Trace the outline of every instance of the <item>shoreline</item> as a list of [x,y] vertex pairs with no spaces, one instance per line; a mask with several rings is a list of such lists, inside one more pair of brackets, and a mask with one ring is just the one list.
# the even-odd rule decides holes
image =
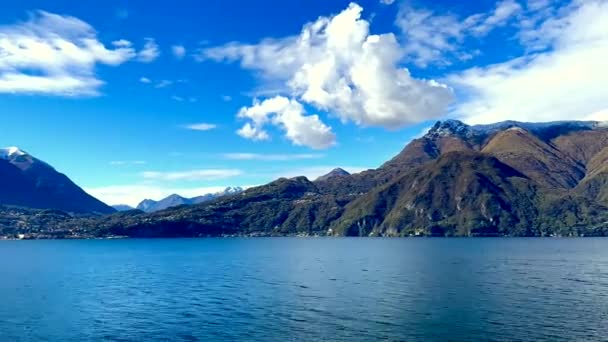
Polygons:
[[0,237],[0,241],[28,241],[51,240],[138,240],[142,239],[149,240],[174,239],[255,239],[274,238],[278,239],[285,238],[310,239],[574,239],[597,238],[608,238],[608,236],[596,235],[572,236],[510,236],[506,235],[502,236],[318,236],[312,235],[308,236],[294,235],[245,235],[229,236],[163,236],[147,237],[143,236],[139,237],[121,236],[97,237],[27,237],[23,238],[7,237]]

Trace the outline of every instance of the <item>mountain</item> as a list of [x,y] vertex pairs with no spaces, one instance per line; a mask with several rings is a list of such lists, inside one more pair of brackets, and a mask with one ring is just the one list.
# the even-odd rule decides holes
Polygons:
[[241,187],[228,187],[223,190],[219,192],[206,194],[204,195],[191,198],[190,200],[192,203],[190,204],[198,204],[206,202],[217,198],[231,195],[238,194],[244,191],[245,190]]
[[159,211],[178,206],[199,204],[221,197],[239,193],[244,190],[240,187],[229,187],[219,192],[206,194],[204,195],[191,198],[185,198],[176,194],[171,195],[159,201],[156,201],[148,199],[142,201],[137,207],[137,209],[150,213]]
[[[0,227],[11,233],[35,231],[40,234],[95,236],[164,237],[326,235],[351,236],[608,236],[608,128],[604,123],[567,121],[548,123],[525,123],[510,121],[487,125],[467,125],[454,119],[435,123],[425,135],[413,140],[396,156],[377,168],[353,174],[337,169],[313,181],[305,177],[283,178],[227,196],[202,196],[203,203],[177,206],[150,213],[131,211],[95,218],[72,217],[53,212],[30,213],[5,210],[11,213],[3,222],[0,209]],[[18,232],[10,227],[16,222],[25,222]],[[41,219],[46,230],[37,232]],[[169,202],[182,201],[174,195]]]
[[136,209],[128,205],[120,204],[118,205],[112,205],[112,209],[113,208],[117,211],[127,211],[134,210]]
[[[158,233],[170,225],[177,230],[185,230],[193,235],[236,234],[255,234],[276,235],[295,234],[370,235],[393,236],[416,235],[451,236],[525,236],[564,235],[605,235],[608,231],[608,167],[604,173],[602,157],[608,158],[608,130],[599,122],[522,123],[511,121],[489,125],[470,126],[455,120],[436,123],[425,135],[412,141],[396,156],[378,168],[355,174],[324,177],[311,182],[305,178],[281,179],[264,186],[249,189],[238,197],[212,201],[203,205],[170,209],[147,218],[147,226]],[[140,217],[127,225],[140,232]]]
[[150,212],[151,211],[150,209],[154,207],[156,204],[158,202],[150,199],[145,199],[137,205],[136,209],[146,212]]
[[190,200],[182,197],[176,194],[173,194],[159,201],[155,201],[150,199],[146,199],[139,203],[139,204],[136,208],[143,211],[148,213],[162,210],[166,209],[170,207],[188,204],[188,205],[193,203]]
[[58,172],[50,165],[15,147],[0,149],[0,203],[4,205],[13,205],[25,207],[49,209],[55,209],[67,212],[108,214],[116,211],[115,210],[91,196],[75,184],[66,176]]
[[350,176],[350,173],[341,168],[336,168],[324,175],[317,178],[316,181],[326,181],[332,178]]

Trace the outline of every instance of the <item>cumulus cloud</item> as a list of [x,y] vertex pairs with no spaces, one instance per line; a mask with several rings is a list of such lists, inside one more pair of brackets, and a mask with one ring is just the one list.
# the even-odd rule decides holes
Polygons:
[[249,120],[237,133],[243,137],[255,140],[261,140],[268,139],[269,135],[264,129],[264,125],[271,124],[277,126],[284,131],[286,138],[296,145],[307,146],[316,149],[326,148],[335,144],[335,136],[330,127],[324,124],[320,119],[318,115],[305,115],[305,110],[302,104],[295,100],[280,96],[279,96],[259,102],[255,101],[252,107],[244,107],[238,112],[238,117]]
[[[267,39],[257,44],[230,43],[222,46],[203,49],[198,56],[199,60],[210,60],[230,62],[239,61],[244,68],[260,71],[266,80],[284,84],[287,90],[285,94],[254,104],[251,108],[255,114],[247,115],[247,108],[240,111],[239,116],[251,119],[238,133],[242,136],[257,140],[266,140],[270,136],[264,129],[265,124],[274,124],[283,128],[289,140],[298,145],[322,148],[334,145],[334,136],[329,127],[322,123],[318,116],[303,116],[302,102],[338,117],[343,123],[350,122],[363,126],[378,126],[393,129],[441,116],[452,99],[452,93],[449,88],[435,81],[414,78],[407,69],[400,66],[404,55],[395,35],[391,33],[376,35],[370,33],[368,21],[361,19],[362,8],[353,2],[342,12],[332,17],[320,17],[317,21],[304,25],[300,35],[281,39]],[[286,116],[280,112],[271,119],[267,117],[270,111],[262,110],[260,106],[281,105],[292,114]]]
[[267,132],[264,131],[255,127],[251,124],[250,123],[246,123],[243,127],[238,130],[237,129],[237,134],[242,137],[248,139],[255,141],[261,141],[267,140],[271,139]]
[[172,52],[174,56],[178,59],[183,59],[186,53],[186,48],[182,45],[175,45],[173,46],[172,47]]
[[197,170],[193,170],[169,172],[147,171],[142,173],[143,178],[147,180],[170,181],[205,181],[226,179],[244,174],[241,170],[235,169],[199,169]]
[[144,63],[148,63],[152,62],[157,59],[160,55],[160,51],[159,47],[156,42],[153,38],[146,38],[145,43],[143,49],[139,52],[137,56],[139,61]]
[[215,129],[217,126],[216,124],[204,123],[195,123],[197,124],[192,124],[185,126],[186,129],[200,131],[206,131]]
[[399,10],[395,23],[401,30],[404,38],[404,48],[407,59],[420,67],[427,67],[433,64],[445,65],[451,64],[453,59],[464,60],[470,59],[479,52],[463,50],[462,45],[468,40],[482,38],[497,28],[505,25],[513,19],[522,11],[522,6],[513,0],[504,0],[497,3],[493,11],[486,13],[478,13],[463,18],[454,14],[437,14],[430,10],[424,9],[418,9],[404,3]]
[[576,1],[571,5],[556,10],[561,16],[547,18],[535,25],[543,28],[534,35],[528,32],[523,42],[528,43],[535,47],[541,45],[545,47],[544,51],[520,57],[500,64],[474,68],[448,76],[447,81],[461,90],[465,98],[455,109],[453,115],[462,118],[471,123],[488,123],[509,119],[525,121],[543,121],[600,118],[608,108],[605,86],[608,73],[606,62],[608,55],[608,1]]
[[98,95],[100,86],[104,83],[95,76],[95,65],[100,64],[117,66],[135,57],[136,52],[129,41],[123,40],[116,41],[109,48],[97,39],[97,34],[92,26],[74,17],[59,15],[43,11],[37,11],[32,13],[27,21],[12,25],[0,26],[0,93],[22,93],[67,96]]

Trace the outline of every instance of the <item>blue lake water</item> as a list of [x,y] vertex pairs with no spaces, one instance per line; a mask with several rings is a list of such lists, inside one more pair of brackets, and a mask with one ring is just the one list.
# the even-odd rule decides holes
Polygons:
[[416,340],[435,341],[486,340],[585,341],[608,339],[608,239],[476,239],[256,238],[249,239],[97,240],[67,241],[0,241],[0,341],[95,341],[99,340],[140,341],[172,340],[183,341],[236,340],[292,341],[325,340]]

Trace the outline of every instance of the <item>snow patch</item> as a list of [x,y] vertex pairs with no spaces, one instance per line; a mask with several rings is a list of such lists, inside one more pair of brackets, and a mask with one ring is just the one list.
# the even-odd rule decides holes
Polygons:
[[14,147],[0,148],[0,159],[4,159],[6,160],[13,157],[27,155],[27,153],[17,147],[12,146]]

